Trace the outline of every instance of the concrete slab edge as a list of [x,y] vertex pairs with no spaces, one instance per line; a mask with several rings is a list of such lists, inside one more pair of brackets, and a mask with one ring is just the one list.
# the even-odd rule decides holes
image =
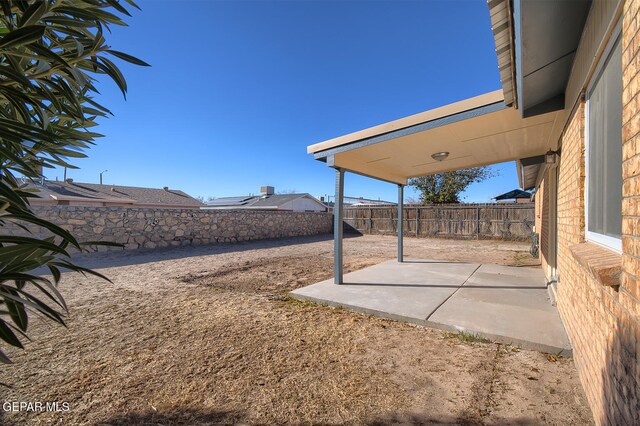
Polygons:
[[382,318],[387,319],[411,323],[416,325],[427,326],[427,321],[416,318],[393,314],[386,312],[368,308],[331,301],[310,296],[302,295],[291,292],[290,291],[289,296],[297,300],[310,302],[325,306],[329,306],[335,308],[344,308],[357,313],[366,314]]
[[466,333],[475,336],[487,339],[494,343],[498,343],[506,345],[512,345],[522,349],[554,354],[566,357],[572,357],[572,349],[539,343],[470,329],[464,327],[449,325],[421,319],[399,315],[373,309],[336,302],[290,292],[289,296],[297,300],[310,302],[325,306],[329,306],[335,308],[344,308],[353,312],[371,315],[386,319],[405,322],[421,326],[439,330],[457,333]]
[[462,327],[444,324],[429,322],[426,326],[452,332],[463,333],[487,339],[494,343],[498,343],[506,345],[511,345],[517,347],[517,348],[558,355],[568,358],[572,357],[572,348],[568,348],[549,345],[511,337],[484,332]]

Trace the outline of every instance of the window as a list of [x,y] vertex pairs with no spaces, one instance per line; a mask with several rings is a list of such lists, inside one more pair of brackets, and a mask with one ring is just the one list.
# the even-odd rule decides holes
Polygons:
[[621,252],[622,204],[622,65],[620,36],[609,50],[605,60],[587,92],[586,121],[587,119],[586,134],[586,235],[587,239]]

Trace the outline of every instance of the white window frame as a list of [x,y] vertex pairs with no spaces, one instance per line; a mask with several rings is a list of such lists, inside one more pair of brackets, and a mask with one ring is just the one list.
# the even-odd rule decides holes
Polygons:
[[584,129],[585,139],[585,171],[584,194],[585,200],[584,204],[585,212],[585,234],[586,240],[622,254],[622,239],[594,232],[589,230],[589,158],[590,125],[589,114],[590,94],[604,67],[616,43],[621,37],[621,22],[618,22],[593,74],[592,78],[588,85],[586,90],[585,115],[585,125]]

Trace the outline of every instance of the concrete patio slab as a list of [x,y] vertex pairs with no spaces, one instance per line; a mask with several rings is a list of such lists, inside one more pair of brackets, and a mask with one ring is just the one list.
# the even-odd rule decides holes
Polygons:
[[427,326],[426,318],[432,313],[459,288],[480,265],[476,264],[429,261],[408,261],[401,263],[389,261],[344,275],[345,284],[335,285],[331,279],[290,292],[293,297],[330,305],[346,307],[358,312],[372,314],[392,319],[408,321]]
[[518,345],[530,349],[569,355],[571,350],[570,344],[556,308],[551,305],[545,285],[543,272],[539,269],[506,267],[497,265],[482,265],[453,296],[430,317],[430,321],[440,324],[450,326],[458,330],[482,335],[494,341]]
[[556,308],[551,305],[546,288],[542,271],[537,269],[426,260],[409,260],[402,262],[390,261],[344,275],[344,284],[335,285],[331,279],[290,292],[294,298],[335,306],[345,307],[354,311],[446,330],[463,332],[484,337],[497,342],[516,345],[528,349],[571,355],[571,347]]

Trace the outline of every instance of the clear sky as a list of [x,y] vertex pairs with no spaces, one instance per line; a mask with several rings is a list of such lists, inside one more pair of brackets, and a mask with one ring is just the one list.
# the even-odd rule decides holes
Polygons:
[[[70,170],[67,176],[81,182],[98,182],[100,172],[106,170],[104,184],[179,188],[194,196],[231,196],[258,192],[261,185],[317,195],[333,193],[334,172],[305,152],[307,145],[498,89],[500,83],[486,0],[408,1],[188,1],[140,1],[141,11],[134,11],[127,28],[113,28],[106,41],[115,49],[130,53],[152,64],[148,69],[119,62],[130,86],[126,102],[111,81],[100,85],[100,102],[112,110],[115,116],[102,121],[98,131],[106,135],[88,152],[89,158],[75,162],[81,170]],[[473,186],[467,191],[465,201],[484,201],[518,186],[513,162],[495,166],[501,176]],[[348,174],[345,191],[346,195],[394,200],[397,191],[394,185]],[[63,179],[61,169],[47,172],[48,179]],[[417,196],[409,189],[407,196]]]

